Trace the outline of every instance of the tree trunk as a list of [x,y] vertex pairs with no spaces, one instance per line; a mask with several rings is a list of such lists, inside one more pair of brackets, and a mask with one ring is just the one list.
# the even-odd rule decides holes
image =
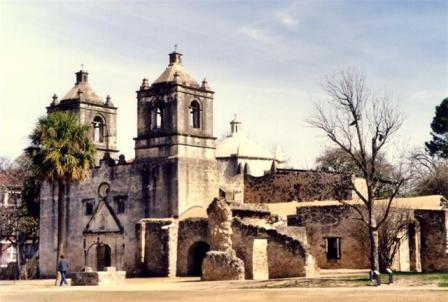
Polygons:
[[[377,228],[377,224],[376,220],[373,206],[372,206],[369,212],[369,228],[370,250],[370,254],[371,270],[372,274],[375,271],[379,272],[379,236]],[[370,275],[373,276],[373,274]]]
[[65,185],[62,181],[58,181],[58,227],[57,246],[56,269],[56,278],[58,272],[57,267],[60,256],[63,255],[64,250],[65,232]]

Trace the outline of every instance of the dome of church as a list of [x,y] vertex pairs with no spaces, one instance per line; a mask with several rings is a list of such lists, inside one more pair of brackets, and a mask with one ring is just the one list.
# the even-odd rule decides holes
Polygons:
[[88,82],[88,72],[81,70],[76,73],[76,81],[75,86],[70,89],[64,96],[60,101],[75,100],[84,100],[93,103],[103,104],[101,97],[96,94],[91,87]]
[[182,63],[182,54],[175,51],[169,54],[170,58],[170,62],[168,66],[165,70],[153,83],[154,84],[162,83],[167,82],[171,82],[175,81],[181,84],[186,84],[186,85],[199,87],[198,83],[186,70]]
[[241,122],[235,119],[230,122],[231,126],[231,134],[217,143],[216,150],[216,157],[218,158],[241,157],[255,159],[274,159],[273,155],[262,147],[258,145],[247,137],[241,130]]

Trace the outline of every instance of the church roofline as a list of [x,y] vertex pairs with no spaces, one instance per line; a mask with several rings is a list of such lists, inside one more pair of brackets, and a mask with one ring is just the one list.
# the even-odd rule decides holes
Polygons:
[[[200,86],[199,87],[187,85],[181,83],[167,82],[161,82],[159,83],[154,83],[152,84],[147,88],[136,90],[137,94],[145,92],[152,92],[152,91],[160,88],[169,87],[171,86],[171,88],[181,87],[188,90],[194,90],[203,93],[215,94],[215,91],[205,89]],[[166,92],[160,92],[160,94],[166,94]],[[187,93],[189,92],[184,92]],[[208,96],[203,96],[206,97]]]
[[[56,108],[73,107],[73,105],[80,106],[83,104],[92,106],[99,107],[106,110],[111,109],[115,111],[119,108],[118,107],[112,106],[107,106],[104,104],[95,103],[87,101],[81,101],[78,99],[67,99],[62,101],[58,104],[56,105],[51,105],[46,107],[47,110],[50,109]],[[115,114],[117,113],[113,113],[111,114]]]

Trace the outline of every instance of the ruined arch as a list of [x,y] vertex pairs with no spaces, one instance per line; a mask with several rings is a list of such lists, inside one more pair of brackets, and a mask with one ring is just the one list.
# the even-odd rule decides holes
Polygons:
[[210,249],[210,245],[206,242],[204,241],[197,241],[191,245],[188,251],[188,260],[187,258],[188,271],[187,271],[189,276],[201,276],[202,268],[202,263],[204,258],[206,254]]

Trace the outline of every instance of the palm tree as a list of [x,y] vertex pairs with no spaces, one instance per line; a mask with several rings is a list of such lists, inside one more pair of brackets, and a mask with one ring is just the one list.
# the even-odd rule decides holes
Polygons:
[[64,252],[65,230],[65,187],[71,183],[81,181],[88,177],[89,173],[95,162],[95,148],[90,138],[89,134],[91,130],[89,125],[81,125],[77,116],[66,112],[56,112],[39,119],[35,129],[30,136],[30,146],[25,149],[25,153],[31,161],[34,174],[41,181],[46,181],[52,184],[57,184],[58,190],[58,229],[57,246],[56,265],[59,258]]

